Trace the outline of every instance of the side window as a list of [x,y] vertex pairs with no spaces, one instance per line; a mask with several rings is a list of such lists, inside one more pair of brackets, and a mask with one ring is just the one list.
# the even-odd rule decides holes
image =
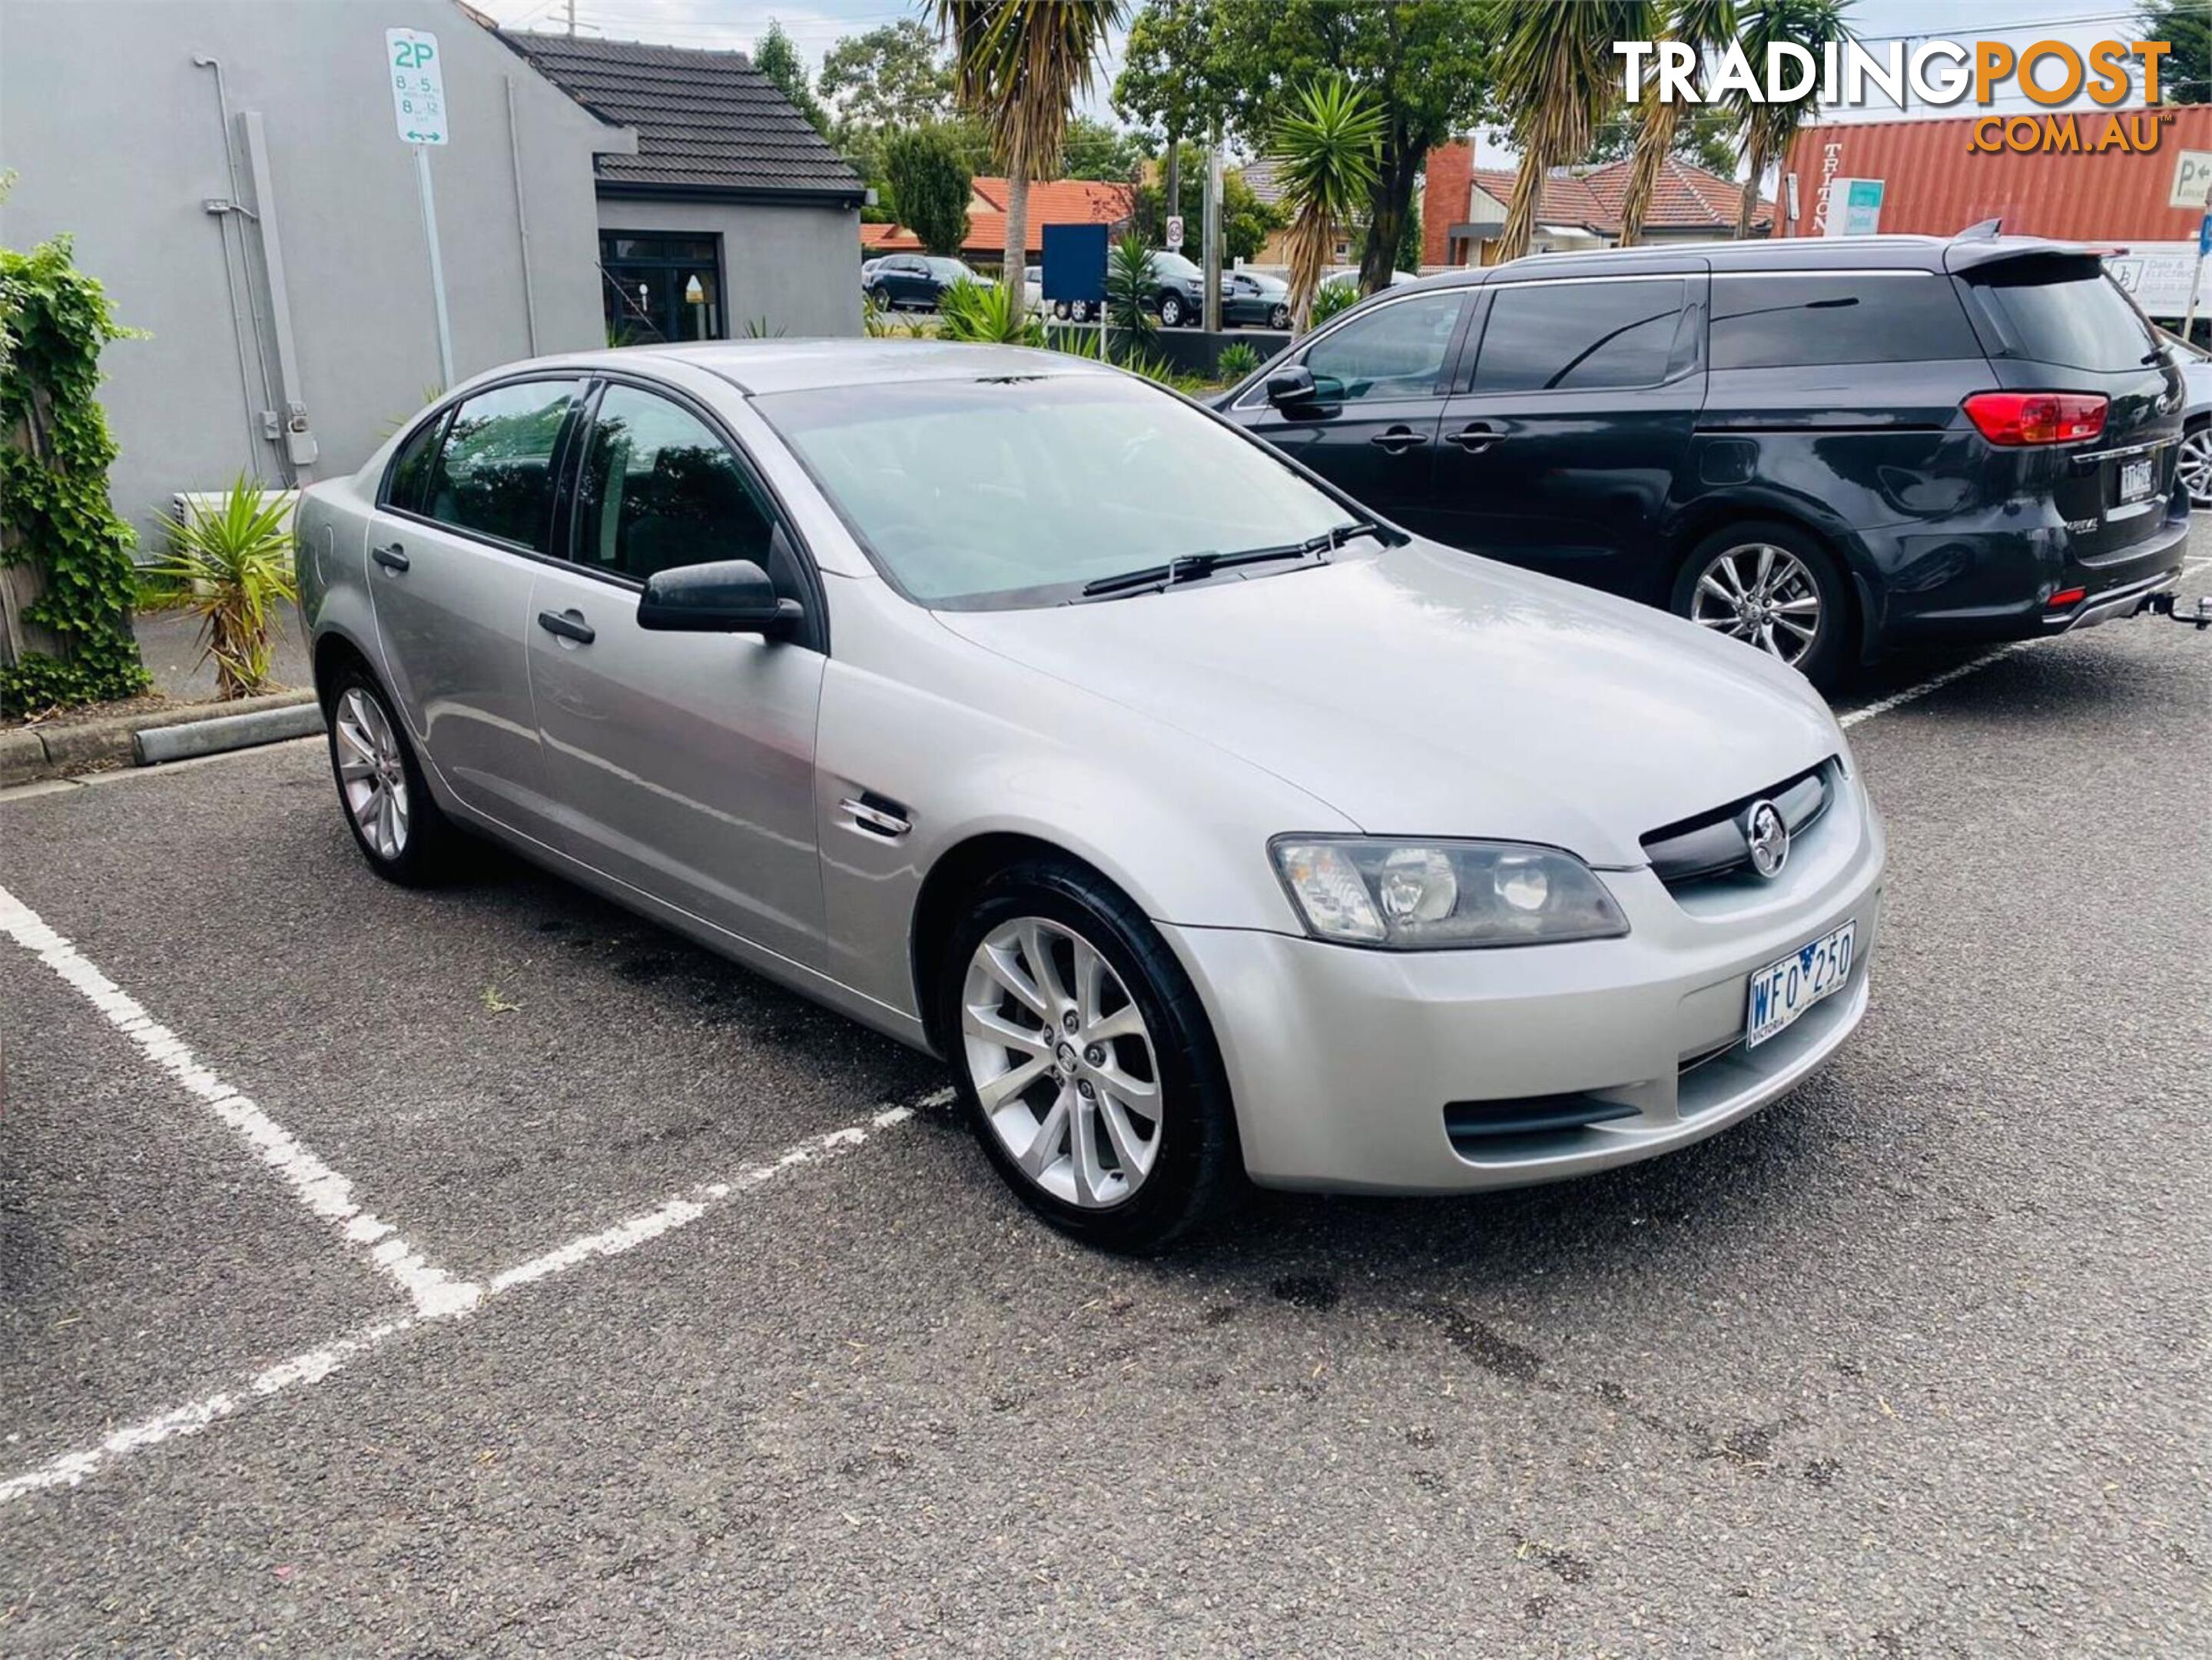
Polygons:
[[550,550],[554,450],[579,384],[565,380],[520,383],[499,387],[467,399],[456,410],[431,472],[428,496],[421,510],[437,521],[543,553]]
[[1679,279],[1496,285],[1472,384],[1475,392],[1622,388],[1656,385],[1667,379],[1686,296],[1686,283]]
[[405,511],[420,511],[432,469],[450,411],[443,411],[434,418],[423,423],[404,444],[391,471],[388,489],[381,505]]
[[1948,278],[1934,273],[1903,272],[1736,276],[1717,272],[1712,279],[1711,364],[1716,370],[1953,359],[1980,356],[1980,347]]
[[1389,304],[1342,325],[1311,348],[1304,358],[1324,402],[1401,399],[1433,396],[1443,375],[1465,295],[1457,289]]
[[723,560],[752,560],[770,573],[781,593],[795,593],[795,573],[778,569],[771,558],[772,520],[726,444],[699,419],[673,402],[630,386],[610,386],[600,400],[580,483],[574,559],[586,568],[641,581],[663,569]]

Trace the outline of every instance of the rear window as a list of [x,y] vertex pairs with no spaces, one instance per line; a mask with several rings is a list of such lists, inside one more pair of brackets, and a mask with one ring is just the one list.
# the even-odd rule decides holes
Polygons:
[[1981,349],[1948,278],[1931,272],[1749,274],[1715,273],[1710,354],[1715,370],[1954,359],[1981,356]]
[[2008,356],[2095,372],[2113,372],[2139,368],[2155,360],[2156,344],[2142,316],[2094,258],[2010,261],[1970,279],[2004,337],[2004,349]]

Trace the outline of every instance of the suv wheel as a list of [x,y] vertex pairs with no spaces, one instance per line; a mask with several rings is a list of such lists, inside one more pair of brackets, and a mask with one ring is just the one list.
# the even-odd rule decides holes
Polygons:
[[1091,302],[1079,300],[1068,303],[1067,309],[1074,320],[1079,323],[1090,321],[1091,311]]
[[939,978],[939,1019],[961,1098],[987,1155],[1023,1200],[1052,1225],[1103,1249],[1145,1253],[1162,1250],[1202,1218],[1237,1164],[1228,1090],[1207,1020],[1188,977],[1137,906],[1094,873],[1070,861],[1040,858],[1002,872],[982,887],[951,941]]
[[1791,526],[1771,521],[1750,521],[1725,527],[1701,542],[1686,560],[1674,586],[1671,605],[1675,612],[1705,628],[1753,645],[1791,666],[1823,689],[1832,684],[1842,664],[1849,612],[1847,595],[1834,561],[1812,537]]
[[1164,327],[1173,328],[1180,326],[1185,319],[1184,302],[1179,295],[1170,292],[1162,295],[1159,304],[1159,315]]
[[404,885],[425,885],[441,879],[451,868],[459,832],[433,800],[399,719],[374,678],[357,666],[342,672],[329,708],[329,743],[334,777],[349,830],[375,873]]
[[2193,510],[2212,510],[2212,417],[2197,417],[2186,428],[2178,456],[2177,471]]

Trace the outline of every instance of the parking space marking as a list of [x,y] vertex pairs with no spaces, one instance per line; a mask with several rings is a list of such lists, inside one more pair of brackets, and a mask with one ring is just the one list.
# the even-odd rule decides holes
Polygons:
[[[2032,647],[2069,637],[2063,634],[2011,642],[1926,680],[1838,716],[1838,726],[1846,729],[1916,701],[2008,656]],[[2185,561],[2179,574],[2185,577],[2212,565],[2212,556]]]
[[354,1198],[351,1183],[239,1090],[204,1065],[179,1037],[162,1025],[18,898],[0,887],[0,932],[28,951],[137,1045],[141,1052],[246,1142],[314,1214],[336,1225],[341,1238],[404,1292],[419,1315],[435,1316],[465,1310],[481,1297],[481,1287],[454,1278],[427,1259],[392,1227],[363,1208]]
[[[913,1119],[917,1110],[945,1104],[954,1098],[947,1087],[909,1104],[884,1107],[866,1121],[795,1145],[766,1163],[748,1167],[726,1181],[704,1185],[608,1228],[586,1234],[490,1277],[475,1297],[370,1325],[247,1375],[236,1384],[113,1432],[93,1447],[68,1452],[0,1482],[0,1505],[48,1488],[76,1486],[114,1459],[203,1431],[255,1403],[296,1388],[320,1383],[352,1361],[427,1323],[467,1317],[500,1297],[594,1261],[617,1255],[682,1228],[793,1169],[846,1153]],[[0,927],[5,927],[9,913],[0,906]]]

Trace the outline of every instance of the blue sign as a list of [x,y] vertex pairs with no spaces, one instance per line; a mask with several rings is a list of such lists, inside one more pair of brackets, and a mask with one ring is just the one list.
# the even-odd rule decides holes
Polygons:
[[2198,248],[2200,259],[2212,254],[2212,212],[2208,212],[2201,222],[2198,240]]
[[1107,264],[1108,228],[1102,224],[1045,225],[1042,231],[1042,260],[1041,293],[1045,302],[1085,302],[1095,307],[1104,303]]

